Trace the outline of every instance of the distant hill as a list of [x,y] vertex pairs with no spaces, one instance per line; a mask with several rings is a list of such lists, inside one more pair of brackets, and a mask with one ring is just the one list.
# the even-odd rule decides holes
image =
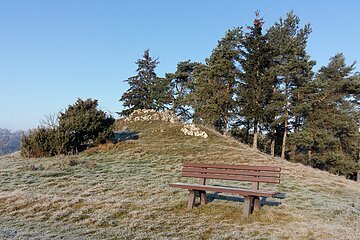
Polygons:
[[[360,239],[360,183],[297,163],[293,163],[279,158],[273,158],[234,140],[202,126],[186,127],[181,123],[172,121],[172,116],[158,115],[152,112],[117,121],[116,127],[118,144],[108,143],[73,156],[58,156],[50,158],[30,158],[25,160],[18,154],[0,157],[0,239],[200,239],[334,239]],[[188,179],[181,176],[181,169],[183,162],[196,162],[238,164],[269,165],[282,167],[281,183],[276,185],[261,184],[260,188],[273,190],[286,193],[286,199],[263,198],[263,208],[246,219],[242,215],[243,198],[239,196],[209,192],[210,203],[196,208],[191,211],[186,210],[188,191],[170,188],[168,183],[188,181],[196,183],[197,179]],[[211,184],[225,184],[211,178]],[[226,181],[226,185],[238,186],[238,183]]]
[[23,133],[23,131],[21,131],[11,132],[11,130],[0,128],[0,156],[12,153],[17,151],[20,150],[21,137]]

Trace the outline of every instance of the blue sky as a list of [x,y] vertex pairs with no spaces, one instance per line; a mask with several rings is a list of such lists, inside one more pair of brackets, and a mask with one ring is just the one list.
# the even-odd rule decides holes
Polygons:
[[58,112],[75,102],[77,98],[98,98],[100,108],[114,114],[122,109],[122,104],[118,100],[129,87],[122,81],[135,74],[135,61],[141,57],[144,50],[149,48],[152,56],[159,58],[160,63],[157,69],[157,75],[162,76],[167,72],[173,72],[178,62],[185,60],[202,61],[209,56],[218,41],[228,29],[239,26],[250,25],[254,17],[254,12],[259,9],[266,22],[266,29],[292,9],[300,17],[302,25],[310,22],[313,30],[308,43],[308,53],[317,63],[315,70],[328,63],[328,59],[338,52],[343,52],[349,64],[359,59],[360,53],[360,1],[303,0],[299,1],[281,0],[246,1],[234,0],[155,0],[151,1],[71,0],[52,1],[44,0],[0,0],[0,128],[7,128],[13,130],[25,130],[36,127],[45,115]]

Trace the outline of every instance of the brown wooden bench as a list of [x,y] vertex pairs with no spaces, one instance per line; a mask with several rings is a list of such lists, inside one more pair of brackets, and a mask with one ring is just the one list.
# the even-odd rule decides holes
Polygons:
[[[170,184],[171,187],[180,188],[189,190],[188,210],[194,207],[196,194],[200,196],[200,204],[205,204],[208,202],[206,192],[207,191],[219,192],[240,195],[244,197],[243,213],[246,218],[254,211],[260,209],[261,204],[260,197],[275,197],[281,193],[275,191],[259,190],[260,183],[280,183],[280,176],[281,168],[272,166],[261,166],[239,165],[217,164],[189,163],[184,163],[182,170],[182,177],[189,177],[200,178],[201,180],[200,184],[184,183],[174,183]],[[229,180],[236,181],[252,182],[252,189],[247,189],[235,187],[209,185],[205,184],[207,179]]]

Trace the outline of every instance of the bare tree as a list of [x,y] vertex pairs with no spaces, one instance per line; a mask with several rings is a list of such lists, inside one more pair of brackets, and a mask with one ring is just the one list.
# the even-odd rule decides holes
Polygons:
[[59,122],[58,123],[59,115],[61,113],[57,113],[53,112],[46,115],[44,115],[44,118],[40,120],[40,127],[48,128],[50,129],[54,129],[58,126]]

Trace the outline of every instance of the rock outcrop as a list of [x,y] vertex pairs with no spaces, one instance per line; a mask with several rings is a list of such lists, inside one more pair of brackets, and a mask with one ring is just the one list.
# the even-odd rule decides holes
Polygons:
[[[175,113],[171,111],[158,112],[152,109],[138,109],[140,110],[136,110],[132,113],[126,118],[123,120],[126,122],[141,122],[162,121],[172,123],[180,123],[180,121],[177,117]],[[181,130],[184,134],[185,135],[207,138],[208,137],[207,133],[203,131],[198,127],[197,127],[193,124],[184,124]]]
[[132,113],[125,119],[125,123],[126,122],[151,121],[163,121],[173,123],[177,123],[180,121],[174,113],[170,111],[158,112],[154,110],[150,109],[138,109],[140,110],[136,110]]
[[199,137],[206,138],[208,137],[207,133],[203,131],[199,128],[197,127],[193,124],[185,124],[183,128],[180,130],[186,135],[187,135]]

